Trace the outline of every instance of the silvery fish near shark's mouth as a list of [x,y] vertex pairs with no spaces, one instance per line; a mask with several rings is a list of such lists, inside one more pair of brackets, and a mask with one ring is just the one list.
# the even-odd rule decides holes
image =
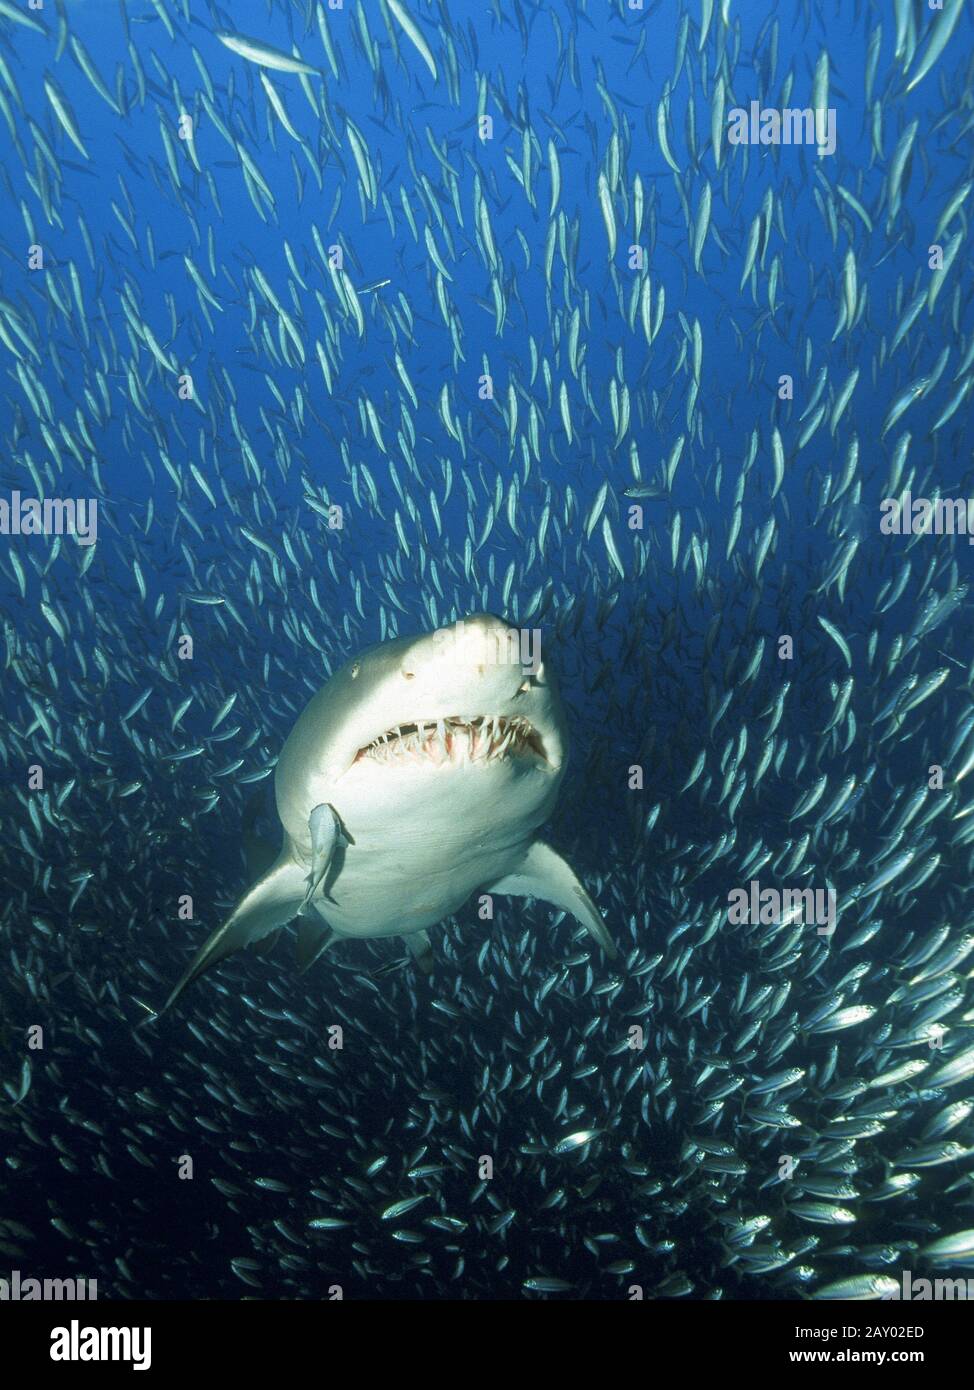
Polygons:
[[543,740],[534,726],[522,716],[477,716],[469,718],[454,716],[443,719],[405,723],[388,730],[358,751],[354,763],[367,759],[395,765],[408,765],[428,760],[434,764],[485,763],[504,758],[531,758],[547,766],[549,762]]

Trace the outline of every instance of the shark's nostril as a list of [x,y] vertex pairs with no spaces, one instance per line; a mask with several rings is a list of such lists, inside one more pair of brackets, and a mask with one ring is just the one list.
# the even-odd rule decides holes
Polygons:
[[405,679],[410,680],[414,678],[415,673],[407,670],[403,670],[402,674]]

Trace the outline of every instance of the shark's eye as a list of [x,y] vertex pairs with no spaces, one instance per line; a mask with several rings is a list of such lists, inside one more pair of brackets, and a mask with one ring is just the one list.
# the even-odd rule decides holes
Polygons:
[[413,679],[415,674],[414,672],[404,669],[402,672],[403,678],[409,680]]

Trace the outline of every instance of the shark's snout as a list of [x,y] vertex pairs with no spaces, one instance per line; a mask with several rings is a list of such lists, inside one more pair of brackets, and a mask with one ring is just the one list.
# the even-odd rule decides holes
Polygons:
[[447,678],[451,672],[456,676],[468,679],[487,676],[490,672],[500,670],[513,674],[520,672],[526,663],[522,660],[523,634],[499,618],[486,614],[475,614],[418,639],[403,658],[402,673],[406,679],[413,679],[425,669],[435,668]]

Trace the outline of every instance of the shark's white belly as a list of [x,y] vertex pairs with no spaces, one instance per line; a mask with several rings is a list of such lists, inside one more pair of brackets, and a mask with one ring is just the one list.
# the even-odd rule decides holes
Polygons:
[[[406,935],[432,926],[459,909],[475,891],[500,879],[521,859],[539,824],[547,818],[561,779],[543,770],[513,764],[484,774],[476,768],[418,767],[414,770],[371,766],[357,768],[337,787],[329,789],[329,798],[353,842],[335,854],[335,862],[314,902],[317,910],[338,934],[367,937]],[[295,846],[299,859],[310,857],[307,846]]]
[[350,847],[341,870],[329,887],[327,896],[314,899],[316,908],[334,930],[341,935],[368,937],[406,935],[432,926],[459,909],[477,889],[504,876],[522,856],[529,839],[524,836],[511,846],[470,846],[448,859],[434,852],[418,855],[413,841],[389,842],[382,851],[360,852]]

